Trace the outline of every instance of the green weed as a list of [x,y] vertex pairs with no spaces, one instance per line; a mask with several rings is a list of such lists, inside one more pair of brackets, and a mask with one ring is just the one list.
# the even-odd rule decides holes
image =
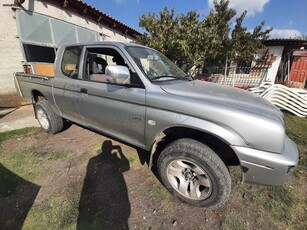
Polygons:
[[294,115],[286,113],[284,118],[285,122],[286,132],[292,140],[296,142],[298,145],[303,146],[306,148],[307,146],[307,119],[305,118],[298,117]]
[[76,225],[78,214],[78,197],[69,196],[69,194],[52,194],[54,195],[40,204],[32,207],[32,208],[28,214],[27,218],[23,227],[23,229],[76,229]]
[[57,151],[55,152],[50,152],[48,155],[48,160],[56,160],[63,159],[68,158],[66,157],[70,155],[70,152],[68,151]]
[[4,156],[3,162],[4,166],[8,168],[10,170],[29,181],[34,182],[43,172],[42,167],[39,167],[40,163],[42,162],[42,158],[36,156],[29,150],[17,150],[5,157]]
[[17,137],[24,137],[28,135],[32,134],[38,131],[39,129],[40,128],[31,127],[30,128],[26,128],[15,130],[3,132],[0,133],[0,145],[3,141]]
[[236,210],[227,210],[225,214],[226,214],[224,219],[223,220],[222,229],[233,230],[241,230],[245,229],[245,226],[244,221],[241,216],[236,214]]

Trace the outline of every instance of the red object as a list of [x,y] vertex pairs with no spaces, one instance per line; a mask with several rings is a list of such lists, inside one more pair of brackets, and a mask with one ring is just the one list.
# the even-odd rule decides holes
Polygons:
[[294,57],[291,69],[289,80],[291,82],[298,82],[304,84],[305,84],[307,77],[307,51],[303,50],[299,50],[301,51],[295,51],[293,54]]

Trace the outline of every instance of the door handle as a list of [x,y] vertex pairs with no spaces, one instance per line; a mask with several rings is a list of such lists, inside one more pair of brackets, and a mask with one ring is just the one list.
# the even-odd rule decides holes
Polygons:
[[82,89],[81,87],[80,92],[83,93],[87,94],[88,93],[87,89],[83,88]]

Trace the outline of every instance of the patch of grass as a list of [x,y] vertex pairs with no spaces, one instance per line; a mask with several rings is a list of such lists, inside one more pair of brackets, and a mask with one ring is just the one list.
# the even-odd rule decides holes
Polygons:
[[154,177],[152,174],[151,177],[149,179],[150,181],[153,180],[152,184],[152,188],[150,192],[150,199],[152,199],[161,203],[161,208],[166,212],[170,211],[174,204],[174,202],[180,202],[176,199],[178,198],[173,197],[167,189],[158,181],[157,182],[157,178],[152,178]]
[[82,190],[83,182],[83,178],[79,178],[79,179],[71,181],[67,186],[67,188],[57,193],[53,193],[46,199],[41,203],[33,206],[29,213],[25,222],[22,229],[76,229],[79,212],[78,210],[80,195],[80,191]]
[[13,194],[18,193],[19,190],[24,190],[26,186],[28,186],[30,183],[25,180],[6,168],[4,165],[0,164],[0,198],[5,198],[10,196]]
[[153,186],[152,193],[151,193],[155,200],[156,199],[157,199],[161,201],[168,199],[170,196],[170,194],[164,186],[160,183],[154,183]]
[[56,160],[63,159],[68,158],[66,157],[70,155],[70,152],[68,151],[55,151],[57,152],[52,152],[48,154],[48,160]]
[[306,148],[307,142],[307,119],[305,118],[298,117],[294,115],[287,113],[286,113],[284,118],[285,122],[286,132],[292,140],[296,142],[299,145],[305,145]]
[[23,226],[23,229],[76,229],[77,220],[78,216],[78,199],[73,198],[62,194],[55,194],[41,204],[33,207],[32,207]]
[[11,170],[15,173],[29,181],[34,182],[43,172],[43,167],[40,167],[40,163],[42,162],[42,159],[33,154],[30,150],[24,150],[20,149],[22,150],[17,150],[12,153],[3,159],[3,163],[7,168]]
[[2,158],[2,161],[5,167],[12,171],[16,174],[32,182],[36,181],[38,178],[44,174],[46,164],[44,163],[47,159],[53,161],[60,160],[66,158],[70,155],[70,151],[62,151],[52,152],[44,155],[40,155],[28,149],[19,149]]
[[[78,207],[83,181],[81,177],[73,180],[74,185],[69,184],[62,192],[57,193],[62,187],[51,194],[42,202],[37,204],[33,203],[41,186],[36,184],[42,179],[49,176],[54,173],[53,179],[59,178],[59,171],[50,171],[50,167],[70,156],[70,151],[52,151],[48,152],[44,149],[37,149],[34,144],[21,149],[17,149],[5,152],[1,155],[0,172],[0,207],[6,207],[6,205],[12,205],[15,207],[9,207],[9,212],[5,215],[0,215],[0,223],[5,224],[3,227],[9,226],[13,229],[44,229],[76,229],[78,214]],[[26,128],[23,129],[0,133],[0,138],[1,142],[8,140],[16,140],[29,135],[35,135],[37,128]],[[61,176],[64,173],[60,172]],[[70,190],[70,185],[73,187]]]
[[261,222],[268,221],[277,229],[307,229],[306,217],[306,195],[303,184],[297,184],[291,185],[288,183],[282,186],[270,187],[260,187],[257,191],[257,195],[255,195],[253,203],[256,205],[260,214]]
[[226,212],[227,214],[223,220],[222,229],[233,230],[241,230],[246,229],[246,227],[244,221],[240,215],[237,215],[236,210],[227,210]]
[[289,137],[296,143],[300,154],[299,165],[294,175],[297,176],[299,175],[306,176],[307,170],[307,119],[305,118],[301,118],[291,114],[286,113],[285,116],[286,132]]
[[306,209],[307,200],[306,195],[306,190],[305,183],[306,185],[307,157],[307,120],[287,113],[285,116],[285,121],[286,133],[292,140],[296,142],[299,151],[300,157],[299,165],[295,173],[296,177],[291,180],[284,185],[272,187],[264,187],[254,188],[253,194],[255,194],[253,203],[256,205],[259,211],[261,221],[270,221],[276,229],[306,229],[307,227],[306,218],[307,220]]
[[35,127],[31,127],[29,128],[24,128],[10,131],[2,132],[0,134],[0,144],[4,141],[10,139],[18,137],[24,137],[28,135],[32,134],[38,131],[40,129]]
[[127,158],[129,162],[131,168],[132,167],[136,169],[138,169],[139,164],[140,165],[139,161],[139,157],[136,151],[134,150],[132,151],[127,152],[129,153],[125,153],[125,155]]
[[282,222],[286,220],[288,220],[287,219],[291,213],[288,212],[290,211],[292,204],[293,206],[293,201],[291,191],[288,186],[278,186],[276,187],[262,187],[258,189],[258,193],[255,197],[254,203],[258,206],[258,209],[265,213],[266,213],[266,218],[271,217],[274,221],[274,218],[278,222]]
[[307,225],[306,221],[307,217],[306,210],[307,205],[306,190],[305,183],[306,185],[307,161],[307,119],[298,117],[287,112],[285,115],[285,126],[287,135],[297,144],[300,156],[299,165],[296,170],[295,173],[296,178],[281,186],[271,187],[260,187],[257,192],[258,195],[255,198],[255,203],[261,212],[261,217],[266,220],[270,220],[278,229],[307,229]]
[[8,169],[2,164],[0,164],[0,208],[1,212],[0,217],[0,229],[21,229],[24,221],[27,215],[27,213],[30,209],[41,187],[24,179]]

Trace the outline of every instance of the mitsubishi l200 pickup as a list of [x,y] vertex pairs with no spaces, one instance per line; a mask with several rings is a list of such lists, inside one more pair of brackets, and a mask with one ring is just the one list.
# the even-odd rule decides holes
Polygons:
[[144,46],[128,43],[108,42],[65,45],[58,49],[54,65],[54,76],[42,76],[24,73],[15,73],[16,85],[22,95],[34,104],[36,116],[43,130],[53,134],[62,131],[64,122],[69,121],[146,150],[150,155],[149,166],[156,168],[162,182],[167,189],[180,200],[194,206],[215,209],[222,206],[228,199],[231,189],[231,179],[228,166],[241,165],[243,182],[265,185],[278,185],[284,182],[293,172],[298,163],[298,153],[295,143],[286,136],[284,127],[283,114],[274,106],[258,96],[246,91],[216,84],[191,79],[173,63],[158,51]]

